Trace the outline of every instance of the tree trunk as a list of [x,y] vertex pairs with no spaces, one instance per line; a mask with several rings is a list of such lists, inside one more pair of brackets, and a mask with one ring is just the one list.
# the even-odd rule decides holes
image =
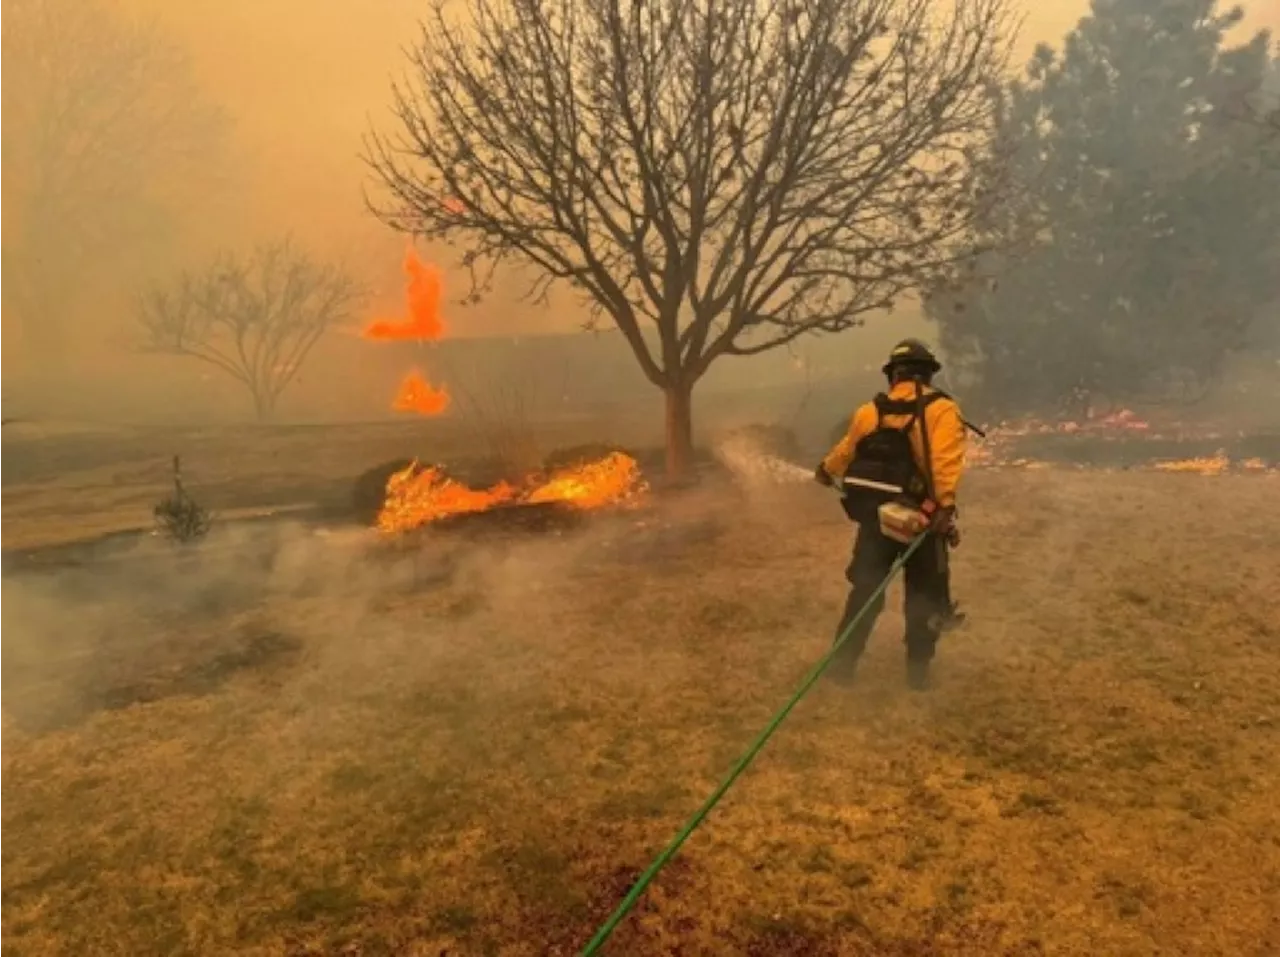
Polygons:
[[690,478],[693,460],[692,411],[692,385],[683,383],[676,383],[665,386],[665,461],[667,478],[675,480]]
[[275,399],[268,393],[262,390],[251,387],[257,423],[266,424],[271,422],[274,416],[275,406]]

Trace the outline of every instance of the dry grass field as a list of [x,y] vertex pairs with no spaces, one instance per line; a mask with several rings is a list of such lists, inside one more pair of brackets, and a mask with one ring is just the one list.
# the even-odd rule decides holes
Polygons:
[[[391,544],[362,529],[278,523],[222,527],[195,551],[176,556],[146,538],[95,563],[4,576],[3,941],[5,955],[531,955],[575,953],[825,650],[842,598],[850,530],[829,496],[816,486],[740,487],[726,480],[551,534],[428,531]],[[1276,475],[1218,476],[1043,469],[976,471],[968,484],[954,586],[970,621],[943,640],[932,692],[904,689],[897,586],[855,688],[817,685],[614,936],[605,952],[620,955],[1262,955],[1280,953],[1280,526]],[[163,459],[91,463],[52,482],[38,467],[5,475],[6,548],[72,537],[69,528],[121,528],[164,487]],[[225,511],[247,487],[284,503],[312,466],[286,449],[213,496]],[[330,442],[329,477],[353,460]]]

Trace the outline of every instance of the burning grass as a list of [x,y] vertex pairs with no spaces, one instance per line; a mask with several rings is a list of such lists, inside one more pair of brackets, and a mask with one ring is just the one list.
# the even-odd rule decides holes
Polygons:
[[1125,409],[1112,414],[1081,422],[1028,420],[1000,423],[988,429],[985,438],[973,440],[969,456],[970,464],[977,467],[1041,468],[1066,464],[1096,468],[1115,468],[1194,473],[1211,476],[1240,472],[1280,474],[1280,435],[1223,434],[1217,431],[1168,423],[1160,427]]
[[[11,710],[63,681],[56,670],[13,669],[14,641],[5,642],[4,944],[22,954],[573,954],[823,651],[841,599],[848,530],[823,491],[801,484],[768,497],[660,502],[642,518],[620,516],[568,538],[460,554],[453,573],[428,586],[345,565],[323,581],[259,596],[256,606],[113,622],[115,668],[130,662],[142,678],[204,661],[157,657],[126,637],[155,634],[216,661],[218,636],[287,633],[292,651],[262,671],[243,654],[208,683],[170,681],[164,694],[45,734]],[[920,697],[902,690],[898,615],[885,616],[856,689],[816,688],[618,932],[610,954],[1234,954],[1275,952],[1280,869],[1276,808],[1280,608],[1274,586],[1278,536],[1258,527],[1275,493],[1268,478],[1044,471],[976,473],[970,481],[955,581],[971,623],[944,640],[936,690]],[[718,516],[717,536],[673,534]],[[297,552],[319,562],[327,546],[318,541]],[[648,526],[673,532],[637,548]]]
[[545,474],[528,475],[518,483],[502,481],[487,488],[473,488],[447,475],[441,466],[425,467],[415,461],[387,479],[385,500],[376,522],[378,529],[388,533],[406,532],[451,517],[519,506],[562,505],[572,509],[587,510],[634,507],[644,499],[648,490],[635,459],[623,452],[610,452],[595,460],[564,465]]

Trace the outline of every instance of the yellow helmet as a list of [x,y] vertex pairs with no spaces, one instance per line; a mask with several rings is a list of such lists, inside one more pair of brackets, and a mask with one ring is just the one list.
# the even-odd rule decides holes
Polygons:
[[886,375],[890,375],[895,368],[901,366],[917,366],[927,369],[930,374],[936,373],[942,368],[941,364],[933,353],[925,343],[918,339],[908,338],[898,343],[891,351],[888,359],[882,368],[882,372]]

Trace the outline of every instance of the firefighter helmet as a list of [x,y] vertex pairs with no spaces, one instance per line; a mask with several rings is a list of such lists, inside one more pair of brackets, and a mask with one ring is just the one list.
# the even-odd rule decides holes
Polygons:
[[885,375],[890,375],[897,366],[917,366],[928,370],[931,375],[941,370],[941,364],[933,353],[925,343],[918,339],[910,338],[901,341],[891,350],[889,358],[881,369]]

